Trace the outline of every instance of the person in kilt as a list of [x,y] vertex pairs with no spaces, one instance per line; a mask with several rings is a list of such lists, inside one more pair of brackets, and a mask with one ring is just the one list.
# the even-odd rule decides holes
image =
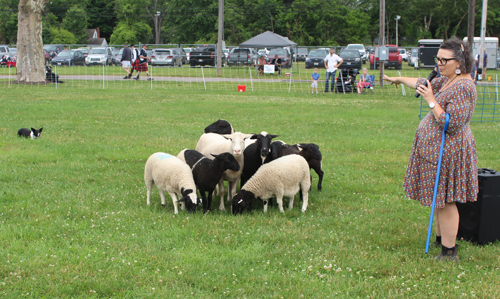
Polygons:
[[138,59],[136,59],[135,67],[134,68],[137,72],[137,76],[133,78],[136,80],[139,80],[140,73],[142,72],[146,72],[147,78],[148,76],[147,80],[153,80],[149,75],[147,64],[148,64],[148,59],[150,62],[150,58],[147,55],[146,48],[147,50],[147,45],[143,45],[143,46],[138,56]]

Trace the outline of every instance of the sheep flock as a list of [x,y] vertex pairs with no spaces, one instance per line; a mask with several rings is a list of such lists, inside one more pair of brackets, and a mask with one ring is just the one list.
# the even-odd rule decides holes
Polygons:
[[[152,154],[147,160],[144,171],[144,179],[147,190],[147,204],[150,205],[152,188],[155,184],[159,191],[162,205],[166,206],[165,191],[170,195],[174,206],[174,213],[178,214],[178,205],[192,213],[196,212],[197,206],[202,204],[204,214],[212,209],[211,202],[217,191],[220,195],[219,210],[226,210],[224,201],[226,193],[224,181],[227,181],[227,201],[233,214],[237,214],[252,210],[253,201],[261,205],[265,213],[274,196],[280,212],[284,213],[283,198],[288,197],[288,208],[292,210],[295,196],[298,192],[302,201],[302,212],[306,212],[311,184],[310,170],[314,169],[319,177],[317,188],[320,192],[324,173],[321,169],[322,156],[318,145],[311,143],[304,143],[289,145],[282,141],[271,140],[279,136],[265,132],[248,134],[235,132],[231,124],[225,120],[221,119],[207,126],[197,143],[195,149],[185,149],[176,155],[160,152]],[[238,183],[241,189],[237,192]]]

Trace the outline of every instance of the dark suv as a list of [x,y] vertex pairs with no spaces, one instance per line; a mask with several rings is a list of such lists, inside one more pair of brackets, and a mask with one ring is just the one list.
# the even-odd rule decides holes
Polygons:
[[256,58],[256,54],[254,50],[249,48],[233,48],[231,52],[229,54],[227,59],[227,63],[229,66],[236,65],[250,65],[254,64]]
[[274,59],[276,55],[278,55],[278,59],[281,59],[283,67],[288,68],[292,67],[291,66],[291,61],[292,63],[291,55],[288,49],[283,48],[279,48],[277,49],[273,49],[270,51],[266,60],[270,62]]
[[345,69],[358,69],[358,70],[362,68],[362,58],[360,52],[357,50],[341,50],[339,54],[340,57],[344,60],[340,68]]

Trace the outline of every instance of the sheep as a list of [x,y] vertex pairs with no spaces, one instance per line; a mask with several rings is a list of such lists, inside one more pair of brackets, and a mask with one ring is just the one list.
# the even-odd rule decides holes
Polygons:
[[227,134],[233,134],[234,130],[231,124],[225,120],[221,119],[219,119],[219,120],[211,124],[204,129],[204,133],[208,133]]
[[223,173],[222,178],[219,183],[219,189],[221,196],[219,210],[225,210],[224,201],[224,188],[223,181],[228,181],[228,201],[230,201],[232,197],[236,192],[236,188],[241,175],[244,164],[244,159],[245,139],[252,137],[254,134],[244,134],[240,132],[236,132],[233,134],[229,134],[221,135],[213,133],[206,133],[201,136],[197,144],[195,149],[202,154],[208,157],[212,154],[220,154],[226,152],[230,152],[236,159],[240,167],[239,171],[227,170]]
[[293,154],[298,154],[304,157],[308,163],[310,167],[315,170],[319,177],[319,179],[317,187],[320,192],[322,189],[322,183],[324,172],[321,170],[322,166],[322,155],[319,149],[319,146],[313,143],[302,143],[294,145],[289,145],[281,141],[273,141],[270,146],[270,153],[267,157],[264,163],[267,163],[273,160],[286,155]]
[[[174,207],[174,213],[178,215],[178,203],[181,203],[181,209],[187,208],[188,211],[194,213],[198,204],[200,204],[200,200],[196,194],[196,188],[190,167],[185,163],[176,157],[165,153],[159,152],[150,156],[146,162],[144,174],[144,179],[147,189],[147,204],[149,207],[152,186],[156,184],[160,194],[162,206],[166,206],[164,191],[168,192],[172,199]],[[176,195],[181,198],[177,201]]]
[[[258,169],[264,162],[269,153],[270,149],[269,147],[272,139],[277,137],[279,135],[272,135],[264,131],[259,134],[254,134],[251,138],[246,140],[247,145],[249,140],[254,142],[246,146],[244,152],[244,167],[242,173],[240,182],[240,186],[243,186],[255,173]],[[247,209],[251,210],[251,204]]]
[[[192,171],[195,183],[201,195],[203,204],[203,213],[205,213],[209,210],[211,210],[212,194],[217,184],[222,177],[224,171],[228,169],[233,171],[237,171],[241,168],[235,158],[228,152],[217,155],[212,155],[215,159],[211,160],[197,151],[185,149],[180,152],[177,157],[182,161],[188,164]],[[208,200],[207,197],[205,192],[208,192]]]
[[293,208],[294,195],[300,190],[303,196],[302,212],[306,211],[308,204],[308,191],[310,187],[310,171],[308,163],[302,156],[293,154],[281,157],[269,163],[262,165],[252,177],[247,182],[237,194],[232,198],[232,208],[233,214],[242,213],[245,207],[249,206],[251,200],[258,197],[264,200],[264,213],[267,213],[267,202],[265,201],[275,195],[277,199],[278,206],[281,213],[284,213],[283,206],[283,197],[290,197],[289,209]]

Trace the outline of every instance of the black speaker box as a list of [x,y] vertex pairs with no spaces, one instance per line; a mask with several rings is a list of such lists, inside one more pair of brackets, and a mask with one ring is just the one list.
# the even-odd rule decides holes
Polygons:
[[476,202],[457,203],[457,207],[459,212],[460,218],[459,228],[457,238],[471,241],[480,244],[486,244],[500,239],[500,173],[490,169],[478,169],[478,176],[479,194]]

